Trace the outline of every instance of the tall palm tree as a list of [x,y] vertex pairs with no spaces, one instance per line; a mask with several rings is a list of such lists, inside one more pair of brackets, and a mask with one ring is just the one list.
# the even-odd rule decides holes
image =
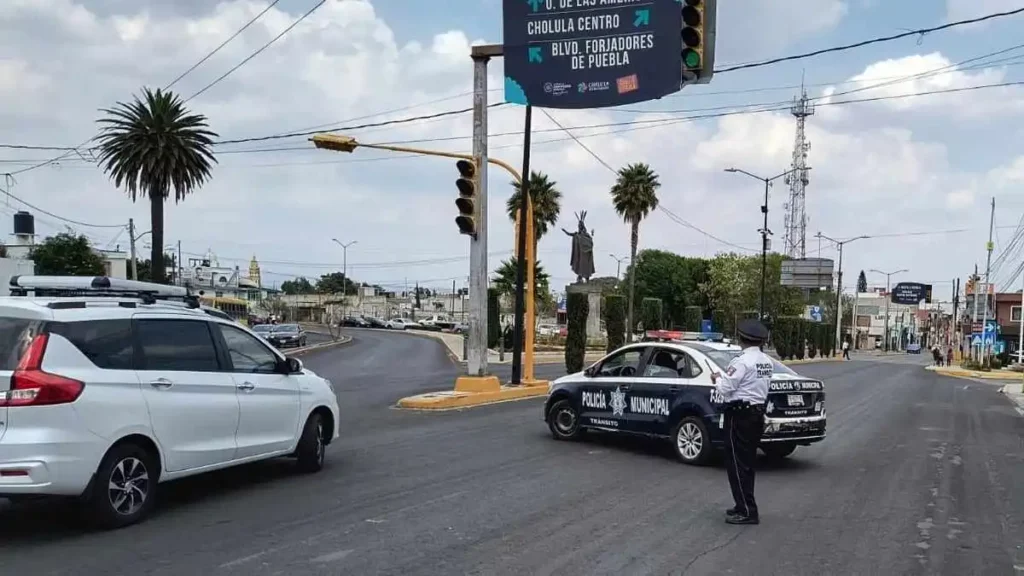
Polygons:
[[[512,296],[515,292],[517,269],[517,262],[514,258],[510,258],[502,261],[500,266],[495,270],[494,275],[491,280],[494,288],[498,289],[500,294]],[[549,290],[549,276],[538,260],[534,267],[534,277],[538,296],[545,293]]]
[[[557,189],[557,183],[549,179],[547,175],[536,171],[531,171],[529,182],[529,192],[532,203],[534,227],[534,242],[535,256],[537,243],[548,232],[550,227],[556,224],[560,213],[562,193]],[[513,193],[509,198],[506,205],[507,213],[510,219],[514,223],[520,209],[522,196],[521,183],[513,182]]]
[[179,202],[206,182],[210,176],[212,164],[216,162],[211,149],[216,133],[209,131],[206,116],[189,112],[180,97],[173,92],[144,88],[140,97],[136,95],[131,103],[117,102],[113,108],[100,110],[106,115],[97,121],[102,127],[99,137],[99,163],[118,188],[123,186],[134,203],[140,195],[148,197],[150,205],[152,243],[151,262],[153,282],[165,282],[164,248],[164,204],[173,191],[175,202]]
[[627,331],[627,341],[631,341],[635,329],[634,318],[635,268],[633,268],[637,253],[640,222],[658,206],[658,200],[656,192],[660,186],[658,176],[646,163],[634,163],[620,169],[615,183],[611,189],[612,201],[615,211],[631,227],[630,278],[628,294]]

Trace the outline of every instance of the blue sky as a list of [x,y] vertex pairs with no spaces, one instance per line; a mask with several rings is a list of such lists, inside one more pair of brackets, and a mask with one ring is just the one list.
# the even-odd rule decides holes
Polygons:
[[[808,193],[809,237],[819,230],[833,236],[967,228],[967,233],[868,241],[843,255],[847,270],[912,268],[914,279],[925,281],[963,276],[984,259],[988,196],[997,196],[997,253],[1008,244],[1024,205],[1024,155],[1013,145],[1024,137],[1024,89],[1019,87],[842,106],[821,106],[808,123],[812,172]],[[186,254],[214,250],[224,263],[244,266],[255,253],[276,282],[298,275],[315,276],[340,268],[341,254],[330,238],[360,239],[348,256],[354,278],[374,282],[449,285],[465,278],[467,245],[454,227],[454,167],[447,162],[362,151],[345,157],[312,149],[302,137],[223,148],[212,180],[197,194],[167,211],[168,242],[182,241]],[[278,43],[190,103],[224,138],[265,135],[370,115],[338,126],[434,113],[469,106],[469,42],[501,40],[499,0],[452,0],[442,3],[400,0],[330,0]],[[33,3],[0,3],[0,141],[49,145],[76,145],[94,132],[98,109],[129,98],[143,85],[160,86],[184,71],[266,6],[267,1],[43,0]],[[614,166],[645,160],[662,175],[662,204],[726,245],[655,212],[643,225],[640,246],[705,256],[740,246],[750,253],[758,248],[758,185],[722,172],[731,165],[772,175],[788,168],[795,126],[788,113],[738,115],[604,136],[576,130],[592,150]],[[954,63],[1019,44],[1024,15],[983,25],[933,34],[789,63],[717,75],[710,85],[693,87],[659,101],[631,107],[647,114],[617,110],[549,111],[561,124],[572,127],[655,118],[650,112],[790,101],[804,77],[811,96],[862,88],[854,97],[882,96],[1024,79],[1024,48],[1006,53],[1003,62],[933,73]],[[798,53],[1021,6],[1021,0],[934,0],[926,3],[871,0],[776,0],[769,12],[761,0],[732,0],[719,7],[718,66]],[[615,273],[610,253],[628,253],[628,231],[610,209],[607,193],[615,177],[541,115],[537,116],[533,166],[555,178],[564,193],[562,227],[574,228],[572,212],[586,208],[597,231],[598,273]],[[59,217],[37,214],[44,234],[62,230],[68,218],[96,225],[148,220],[146,206],[131,204],[94,165],[78,157],[16,176],[13,194]],[[315,4],[315,0],[283,0],[253,26],[174,87],[187,97],[245,58]],[[468,114],[350,132],[364,141],[434,140],[429,145],[452,151],[468,151],[469,140],[438,140],[471,133]],[[491,267],[511,249],[511,228],[501,209],[509,191],[507,176],[491,171]],[[570,281],[567,237],[553,233],[541,241],[540,254],[559,284]],[[491,134],[521,130],[522,108],[508,107],[491,111]],[[519,163],[521,135],[491,137],[492,151],[513,163]],[[113,228],[71,226],[103,245],[125,245],[124,232]],[[770,227],[781,235],[785,192],[780,185],[772,191]],[[15,169],[40,159],[41,152],[6,150],[0,159]],[[0,230],[10,230],[8,214],[23,206],[13,199],[0,216]],[[501,64],[492,65],[492,87],[500,86]],[[998,272],[1010,279],[1019,257]],[[879,87],[879,78],[897,78],[894,86]]]

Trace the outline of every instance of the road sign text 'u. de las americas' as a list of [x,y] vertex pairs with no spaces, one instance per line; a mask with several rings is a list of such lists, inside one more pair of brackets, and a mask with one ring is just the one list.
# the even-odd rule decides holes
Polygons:
[[681,26],[683,21],[680,0],[504,0],[503,18],[504,42],[505,98],[507,102],[553,108],[595,108],[652,100],[680,90],[683,72]]

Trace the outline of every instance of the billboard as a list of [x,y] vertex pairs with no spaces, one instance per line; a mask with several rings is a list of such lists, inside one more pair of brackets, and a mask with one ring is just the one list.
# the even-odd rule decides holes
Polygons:
[[784,260],[781,265],[781,285],[807,289],[831,288],[833,282],[834,261],[830,259],[820,258],[808,258],[804,259],[792,259]]
[[896,304],[911,305],[918,305],[923,301],[926,303],[931,303],[932,293],[932,285],[912,282],[900,282],[892,289],[891,296],[891,302]]

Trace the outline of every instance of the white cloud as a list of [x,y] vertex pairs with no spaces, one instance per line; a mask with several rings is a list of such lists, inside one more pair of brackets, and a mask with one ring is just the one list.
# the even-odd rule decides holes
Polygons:
[[947,19],[951,21],[956,21],[974,18],[997,12],[1003,12],[1013,10],[1021,7],[1019,0],[947,0]]
[[[192,197],[167,209],[167,242],[182,240],[184,252],[202,253],[211,247],[221,256],[248,259],[255,252],[269,272],[319,274],[340,265],[340,254],[329,238],[360,240],[349,252],[349,267],[355,277],[372,281],[448,284],[466,277],[466,263],[384,268],[383,262],[466,255],[467,243],[454,228],[454,163],[360,149],[350,155],[314,150],[304,137],[221,147],[212,180]],[[443,29],[419,42],[398,38],[366,0],[329,0],[319,11],[223,82],[190,103],[223,138],[259,136],[324,125],[349,126],[470,106],[470,45],[480,41],[464,31]],[[133,11],[123,3],[88,9],[67,0],[11,0],[0,5],[0,119],[8,143],[76,144],[94,132],[97,109],[131,97],[142,85],[161,86],[189,67],[266,6],[266,2],[226,1],[197,16],[188,10],[156,16],[155,7]],[[851,107],[841,122],[821,114],[808,120],[811,174],[808,192],[809,236],[818,230],[837,235],[946,226],[952,212],[971,208],[964,199],[996,180],[1015,183],[1024,164],[961,166],[940,133],[921,136],[913,120],[930,109],[918,98],[910,108]],[[661,175],[663,206],[718,237],[757,250],[763,188],[758,182],[722,171],[731,166],[770,176],[788,169],[794,137],[794,121],[787,113],[731,116],[714,121],[628,126],[632,131],[590,138],[614,128],[572,131],[614,168],[636,161],[648,162]],[[613,273],[615,264],[606,254],[628,254],[629,231],[610,208],[608,191],[615,176],[538,112],[534,117],[533,169],[548,173],[565,193],[560,227],[573,228],[572,211],[589,210],[588,223],[597,230],[598,274]],[[73,157],[60,164],[19,175],[12,193],[55,214],[100,224],[125,222],[132,216],[144,231],[149,214],[145,204],[133,205],[94,167]],[[789,0],[782,7],[807,17],[791,19],[794,31],[780,36],[753,2],[724,3],[719,25],[721,46],[743,46],[732,59],[755,59],[791,40],[828,31],[846,14],[844,1]],[[435,140],[415,145],[468,152],[472,121],[467,114],[415,123],[348,131],[364,142]],[[186,96],[203,87],[289,25],[296,16],[275,9],[174,88]],[[656,212],[641,227],[641,245],[709,255],[724,247]],[[960,255],[958,244],[935,258],[926,254],[935,244],[921,246],[924,256],[893,250],[869,249],[844,256],[854,267],[903,267],[910,257],[923,272],[946,275],[947,261]],[[490,123],[491,141],[492,156],[521,165],[523,108],[509,106],[491,109]],[[490,169],[490,251],[510,251],[512,231],[503,210],[510,190],[508,174]],[[863,86],[882,76],[911,74],[948,64],[942,55],[928,54],[876,62],[839,89]],[[557,287],[570,280],[567,238],[555,229],[539,248]],[[863,95],[979,83],[992,72],[958,72],[869,92]],[[620,111],[551,111],[565,127],[627,122],[636,118]],[[779,180],[771,193],[771,227],[780,246],[785,185]],[[3,150],[1,170],[13,171],[48,153]],[[501,101],[501,61],[491,63],[491,102]],[[61,229],[61,222],[37,212],[41,232]],[[98,240],[109,241],[118,230],[80,228]],[[673,118],[644,113],[642,121]],[[957,226],[974,226],[973,215]],[[2,219],[20,206],[12,202]],[[113,243],[127,244],[123,232]]]

